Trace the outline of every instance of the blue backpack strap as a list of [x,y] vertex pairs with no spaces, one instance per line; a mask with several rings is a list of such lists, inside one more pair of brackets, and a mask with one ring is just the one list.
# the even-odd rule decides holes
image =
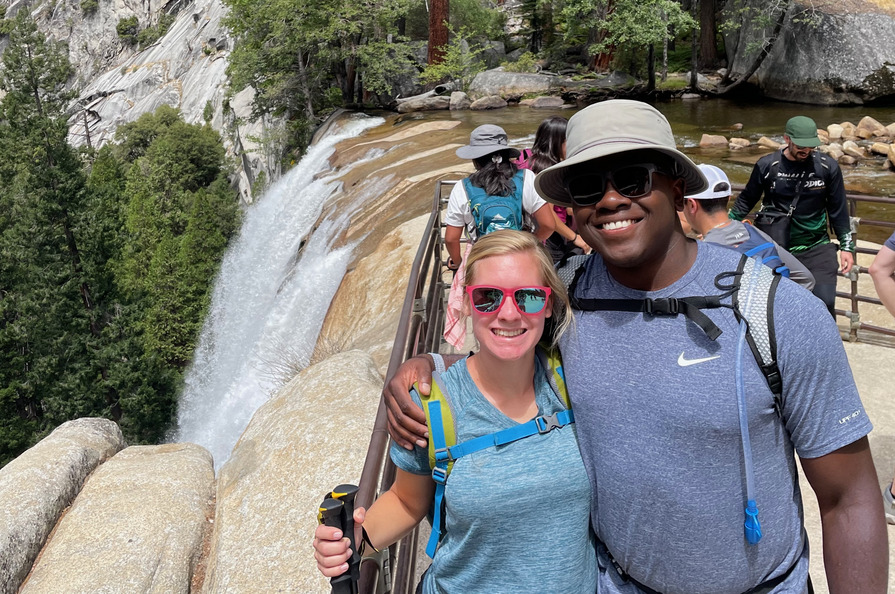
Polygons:
[[433,353],[437,368],[433,373],[433,382],[429,396],[421,396],[429,430],[429,461],[435,487],[431,533],[426,548],[426,554],[433,558],[444,532],[444,499],[446,484],[454,463],[458,458],[485,449],[511,443],[532,436],[547,433],[575,422],[572,410],[568,408],[569,402],[558,353],[547,353],[538,348],[538,354],[549,383],[567,409],[551,415],[542,415],[522,424],[456,444],[456,429],[449,397],[439,369],[443,369],[443,361]]
[[757,257],[762,263],[771,268],[778,274],[789,277],[789,268],[785,266],[779,254],[777,245],[772,241],[767,239],[763,236],[751,224],[743,223],[749,237],[734,248],[751,258]]
[[491,447],[505,445],[535,435],[548,433],[554,429],[563,427],[574,422],[574,416],[571,409],[566,409],[552,415],[542,415],[522,424],[493,433],[472,439],[448,448],[449,460],[455,460],[466,455]]
[[453,461],[448,449],[456,440],[452,412],[439,371],[434,371],[432,377],[433,381],[429,397],[422,398],[429,428],[429,455],[435,489],[431,535],[426,548],[426,554],[433,558],[443,531],[443,510],[445,485],[453,465]]

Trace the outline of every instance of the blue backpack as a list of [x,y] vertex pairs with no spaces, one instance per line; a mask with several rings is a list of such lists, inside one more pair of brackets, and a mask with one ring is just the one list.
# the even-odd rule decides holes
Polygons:
[[519,170],[514,176],[515,191],[510,196],[489,196],[484,189],[472,185],[468,177],[463,180],[463,185],[467,196],[477,232],[479,237],[500,229],[506,229],[523,230],[522,198],[524,179],[524,170]]

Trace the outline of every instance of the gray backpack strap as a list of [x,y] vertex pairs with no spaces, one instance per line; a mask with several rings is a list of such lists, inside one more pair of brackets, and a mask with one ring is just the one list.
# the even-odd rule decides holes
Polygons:
[[445,367],[444,360],[441,354],[436,352],[430,352],[429,354],[432,358],[434,362],[435,370],[438,374],[444,374],[446,369]]
[[569,289],[570,295],[573,289],[572,285],[579,275],[587,261],[592,256],[588,255],[576,255],[569,258],[557,269],[557,273],[566,288]]
[[[747,321],[748,325],[747,339],[754,356],[774,395],[775,405],[778,415],[783,415],[782,379],[776,359],[777,349],[774,329],[773,306],[775,293],[781,277],[757,259],[743,256],[738,271],[741,284],[733,296],[733,305]],[[754,273],[758,266],[758,274]]]

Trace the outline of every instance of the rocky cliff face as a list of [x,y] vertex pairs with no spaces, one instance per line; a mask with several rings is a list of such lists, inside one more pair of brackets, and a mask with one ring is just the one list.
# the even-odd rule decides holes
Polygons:
[[[861,104],[895,98],[895,47],[891,44],[895,36],[895,9],[890,2],[876,2],[860,0],[847,0],[843,2],[815,2],[816,11],[810,19],[802,6],[795,5],[790,11],[779,38],[760,68],[749,82],[755,84],[768,97],[780,100],[824,105]],[[731,71],[735,73],[747,71],[756,51],[747,51],[748,45],[764,39],[770,29],[758,29],[745,22],[742,27],[726,36]],[[752,1],[754,7],[761,9],[767,3]]]
[[[219,0],[169,0],[99,0],[96,9],[85,14],[83,2],[46,2],[19,0],[8,6],[7,17],[19,10],[29,10],[47,36],[67,42],[70,60],[77,70],[72,85],[80,94],[70,107],[70,142],[76,146],[89,145],[98,147],[112,140],[118,125],[132,121],[164,104],[179,108],[188,123],[208,122],[220,132],[229,153],[238,164],[237,181],[244,201],[251,201],[251,185],[262,170],[269,178],[278,176],[277,164],[251,138],[264,137],[265,122],[250,119],[251,89],[238,94],[228,104],[226,69],[232,42],[221,21],[225,9]],[[140,31],[157,25],[160,19],[173,17],[174,21],[164,36],[143,49],[122,39],[115,28],[122,19],[136,17]]]

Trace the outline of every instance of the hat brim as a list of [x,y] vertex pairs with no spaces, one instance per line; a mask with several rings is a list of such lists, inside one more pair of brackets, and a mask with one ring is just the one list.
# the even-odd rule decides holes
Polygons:
[[818,137],[800,138],[789,137],[792,143],[799,147],[805,147],[816,148],[822,144]]
[[461,147],[456,150],[456,154],[459,158],[473,160],[498,152],[507,151],[510,153],[510,158],[516,158],[520,156],[521,152],[517,149],[501,144],[491,144],[487,145],[475,145],[477,146],[466,145]]
[[698,193],[708,189],[708,183],[704,175],[694,163],[685,155],[679,151],[666,146],[631,142],[619,142],[589,148],[540,172],[535,179],[535,187],[538,194],[550,203],[561,206],[572,207],[571,197],[564,186],[563,180],[567,168],[582,163],[601,160],[612,156],[631,151],[649,150],[664,154],[672,158],[682,168],[686,193]]

